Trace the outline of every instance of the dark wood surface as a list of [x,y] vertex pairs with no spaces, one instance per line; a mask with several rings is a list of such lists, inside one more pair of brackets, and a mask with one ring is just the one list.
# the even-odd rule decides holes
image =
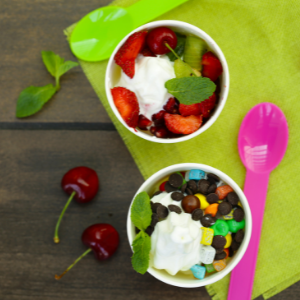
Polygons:
[[[44,85],[53,81],[41,62],[40,50],[52,50],[67,59],[73,59],[62,30],[92,10],[107,4],[108,0],[97,1],[29,0],[0,0],[0,175],[0,230],[1,234],[0,253],[0,299],[10,300],[83,299],[87,300],[102,299],[154,299],[210,299],[204,288],[192,289],[177,288],[163,284],[148,274],[142,276],[132,271],[130,261],[131,252],[127,239],[125,227],[128,207],[132,197],[143,181],[142,177],[133,160],[80,68],[75,68],[62,78],[62,89],[39,114],[25,120],[15,119],[15,110],[16,100],[21,90],[30,85]],[[71,204],[63,220],[60,232],[61,244],[55,245],[52,240],[54,227],[59,214],[67,199],[60,186],[61,177],[69,169],[79,165],[86,165],[95,169],[99,175],[101,183],[101,191],[93,202],[86,205]],[[80,237],[83,230],[88,226],[98,222],[109,222],[120,232],[121,241],[119,249],[111,260],[104,262],[97,262],[91,254],[86,257],[60,281],[54,280],[54,274],[62,272],[68,265],[86,249],[81,243]],[[300,298],[300,284],[297,283],[271,299],[278,300],[289,299],[295,300]]]

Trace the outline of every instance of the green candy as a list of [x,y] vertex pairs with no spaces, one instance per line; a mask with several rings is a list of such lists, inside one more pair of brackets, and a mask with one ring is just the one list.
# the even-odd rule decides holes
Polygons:
[[218,219],[215,224],[210,227],[210,228],[214,230],[214,237],[215,235],[219,235],[226,236],[227,235],[229,231],[229,227],[226,221]]
[[234,232],[232,233],[236,233],[238,230],[243,229],[244,229],[245,225],[245,219],[244,219],[240,222],[238,222],[233,219],[228,221],[227,222],[229,227],[229,231]]
[[211,273],[215,271],[213,264],[205,264],[206,271],[209,273]]

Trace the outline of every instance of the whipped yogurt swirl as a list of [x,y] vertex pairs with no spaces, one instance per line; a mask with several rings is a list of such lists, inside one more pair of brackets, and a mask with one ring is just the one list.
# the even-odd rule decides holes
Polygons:
[[139,54],[135,61],[135,76],[131,79],[122,70],[120,79],[116,86],[120,86],[128,89],[132,91],[136,94],[139,104],[140,110],[140,114],[142,114],[151,120],[151,116],[161,110],[170,97],[173,97],[164,86],[166,81],[175,78],[175,74],[173,64],[167,56],[151,57],[146,57]]
[[[201,246],[200,242],[202,237],[201,222],[192,220],[191,215],[183,212],[180,215],[174,212],[170,212],[166,220],[158,222],[151,237],[150,265],[157,269],[165,269],[169,274],[174,275],[180,271],[188,271],[193,265],[198,264],[201,260]],[[164,192],[150,199],[154,203],[160,203],[166,207],[171,204],[179,206],[181,208],[180,202],[171,200],[171,193]]]

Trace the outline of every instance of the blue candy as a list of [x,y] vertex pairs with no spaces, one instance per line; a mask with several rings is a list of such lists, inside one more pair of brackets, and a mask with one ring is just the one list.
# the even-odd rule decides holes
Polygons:
[[204,279],[206,271],[206,268],[203,266],[197,265],[197,264],[193,266],[192,266],[190,270],[192,271],[194,276],[198,279]]
[[205,172],[201,170],[195,169],[194,170],[190,170],[189,175],[189,180],[199,180],[204,179],[205,175]]

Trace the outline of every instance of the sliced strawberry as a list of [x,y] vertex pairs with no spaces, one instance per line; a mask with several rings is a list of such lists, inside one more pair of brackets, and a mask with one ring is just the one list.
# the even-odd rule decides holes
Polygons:
[[169,98],[169,99],[165,106],[163,106],[164,110],[169,113],[174,114],[178,114],[179,112],[179,103],[177,99],[176,101],[176,99],[172,97],[173,98]]
[[133,128],[137,127],[138,123],[139,113],[139,106],[137,98],[134,92],[131,91],[123,87],[116,87],[112,89],[111,90],[112,96],[115,104],[119,112],[123,119],[129,127],[133,127]]
[[210,52],[206,52],[202,57],[202,66],[203,64],[202,75],[205,77],[207,77],[213,81],[216,81],[218,77],[222,74],[223,69],[221,63],[217,57],[211,52],[209,51]]
[[114,58],[115,62],[121,67],[125,74],[129,76],[132,79],[135,73],[135,60],[141,50],[144,46],[145,44],[145,40],[147,33],[146,31],[140,31],[142,32],[137,32],[131,35],[126,41],[116,54]]
[[145,47],[140,53],[144,56],[152,57],[156,57],[156,55],[147,47]]
[[152,115],[152,120],[156,126],[160,126],[164,124],[165,120],[164,121],[164,116],[166,113],[166,111],[162,110],[157,113]]
[[208,118],[210,115],[211,110],[215,107],[216,101],[216,96],[214,92],[213,95],[199,104],[201,112],[204,118]]
[[200,127],[202,123],[202,115],[198,116],[191,115],[191,116],[186,117],[179,115],[166,113],[164,117],[166,126],[171,132],[178,134],[189,134],[194,132],[197,131]]
[[183,104],[180,104],[179,107],[179,111],[182,116],[187,116],[194,115],[196,116],[201,114],[201,110],[199,104],[200,103],[196,103],[196,104],[187,105]]
[[139,116],[138,123],[138,127],[143,130],[147,130],[148,128],[148,127],[152,125],[152,121],[145,117],[144,115],[140,114]]

